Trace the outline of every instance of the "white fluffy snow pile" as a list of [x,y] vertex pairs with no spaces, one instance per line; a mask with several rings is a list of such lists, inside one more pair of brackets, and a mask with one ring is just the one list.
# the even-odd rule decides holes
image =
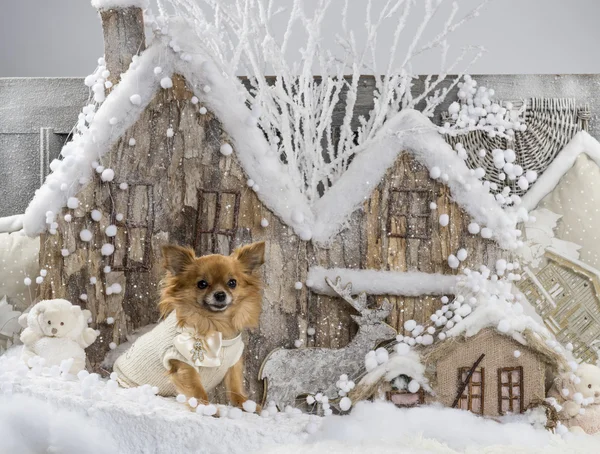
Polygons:
[[75,454],[102,454],[112,452],[119,452],[111,434],[107,431],[101,429],[97,423],[89,418],[83,418],[75,412],[60,410],[41,400],[21,395],[0,395],[0,454],[23,454],[46,453]]
[[567,435],[564,439],[541,429],[534,429],[524,416],[500,423],[478,417],[466,411],[431,406],[408,409],[400,409],[389,403],[381,402],[360,402],[349,416],[335,416],[325,419],[319,431],[315,433],[307,445],[275,447],[262,453],[338,453],[342,454],[361,453],[439,453],[448,454],[463,453],[476,454],[525,453],[554,454],[571,453],[588,454],[600,450],[600,440],[589,436],[573,436]]
[[599,442],[588,436],[575,437],[566,434],[564,440],[541,429],[534,429],[527,417],[501,424],[475,416],[468,412],[433,406],[401,410],[390,404],[359,402],[348,416],[332,416],[324,418],[289,412],[261,416],[235,411],[221,418],[200,415],[175,400],[157,397],[144,388],[124,390],[94,376],[82,374],[81,379],[53,376],[47,369],[35,374],[23,366],[18,358],[18,347],[0,358],[0,454],[51,452],[65,454],[109,453],[131,454],[176,452],[183,454],[200,452],[221,453],[316,453],[393,452],[412,453],[501,452],[546,453],[591,453],[600,450]]
[[[220,413],[226,416],[217,419],[199,412],[189,411],[187,404],[156,396],[150,386],[128,389],[119,388],[114,380],[105,380],[94,374],[80,373],[79,377],[63,377],[58,369],[39,368],[30,371],[19,358],[21,348],[15,347],[0,357],[0,454],[51,452],[70,454],[105,452],[122,454],[169,453],[173,452],[184,453],[208,452],[213,453],[249,453],[272,444],[301,443],[308,435],[305,429],[311,417],[305,414],[290,412],[257,415],[218,405]],[[87,446],[89,450],[80,449],[46,450],[51,446],[70,446]],[[102,451],[92,449],[99,438],[107,439]],[[117,449],[104,449],[112,439]],[[45,448],[27,450],[26,446],[41,446]],[[4,430],[11,432],[4,437]],[[319,423],[319,417],[312,424]]]
[[91,0],[92,6],[97,9],[101,9],[122,8],[133,7],[148,8],[148,0]]

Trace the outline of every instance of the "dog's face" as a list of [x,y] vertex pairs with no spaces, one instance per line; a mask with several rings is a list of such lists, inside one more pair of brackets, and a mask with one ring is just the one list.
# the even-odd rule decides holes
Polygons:
[[163,247],[164,263],[168,273],[162,299],[160,305],[164,315],[172,310],[176,310],[179,321],[190,325],[201,326],[203,321],[210,321],[221,324],[232,323],[238,330],[258,323],[254,319],[260,314],[261,290],[260,281],[256,275],[256,271],[264,262],[265,243],[259,242],[237,249],[231,256],[215,255],[196,257],[191,249],[171,245]]

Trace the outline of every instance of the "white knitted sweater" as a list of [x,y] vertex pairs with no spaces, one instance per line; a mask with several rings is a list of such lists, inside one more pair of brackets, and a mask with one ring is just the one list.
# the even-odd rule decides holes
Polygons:
[[222,341],[221,356],[221,365],[216,367],[198,367],[181,355],[173,345],[173,339],[183,331],[177,325],[176,315],[174,311],[151,331],[138,338],[131,347],[116,360],[112,370],[117,373],[119,384],[126,388],[140,386],[146,384],[158,387],[160,396],[175,396],[177,392],[168,375],[167,370],[169,360],[178,359],[194,367],[199,373],[202,384],[207,392],[211,391],[223,380],[228,369],[237,363],[242,355],[244,347],[240,334],[236,338]]

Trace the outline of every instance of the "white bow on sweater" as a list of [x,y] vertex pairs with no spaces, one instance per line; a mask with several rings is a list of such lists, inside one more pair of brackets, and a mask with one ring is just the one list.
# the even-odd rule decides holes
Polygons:
[[191,363],[198,367],[217,367],[221,365],[222,336],[222,332],[213,332],[207,335],[198,335],[193,328],[184,327],[182,332],[173,339],[173,344],[179,353]]

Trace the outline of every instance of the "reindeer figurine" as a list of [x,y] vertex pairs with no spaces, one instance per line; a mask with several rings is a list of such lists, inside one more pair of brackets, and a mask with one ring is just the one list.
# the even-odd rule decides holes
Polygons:
[[281,410],[287,405],[295,405],[298,396],[320,392],[332,399],[337,397],[335,384],[342,374],[346,374],[350,377],[356,376],[364,365],[364,356],[380,342],[395,337],[397,333],[395,329],[385,323],[384,319],[388,316],[391,308],[389,301],[385,300],[379,309],[367,309],[367,298],[365,293],[360,294],[356,299],[352,299],[352,286],[350,282],[343,288],[339,276],[334,284],[328,277],[326,281],[332,290],[361,314],[351,316],[359,327],[357,334],[346,347],[337,349],[325,348],[305,348],[292,350],[280,348],[273,351],[266,358],[259,373],[259,379],[264,379],[265,393],[264,401],[274,401]]

